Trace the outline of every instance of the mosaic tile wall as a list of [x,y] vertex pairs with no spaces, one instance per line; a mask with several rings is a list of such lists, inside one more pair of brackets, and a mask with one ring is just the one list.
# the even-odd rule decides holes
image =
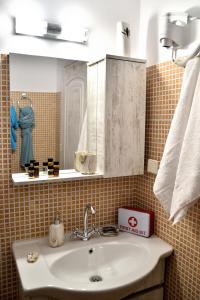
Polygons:
[[[200,203],[193,207],[184,221],[172,227],[160,205],[153,195],[152,188],[155,176],[147,173],[143,176],[80,181],[57,184],[46,184],[28,187],[29,186],[14,187],[10,181],[11,165],[11,160],[9,120],[9,110],[10,104],[6,96],[9,96],[8,56],[0,55],[0,62],[0,163],[0,285],[0,300],[18,300],[18,282],[11,252],[11,242],[17,239],[29,238],[43,236],[48,233],[48,227],[57,209],[61,212],[67,231],[76,226],[81,226],[83,221],[83,208],[88,201],[96,206],[97,214],[91,222],[98,225],[116,222],[117,218],[117,207],[124,205],[134,205],[155,210],[156,214],[155,230],[158,235],[173,245],[175,250],[173,255],[168,261],[166,271],[166,277],[165,300],[200,300]],[[146,157],[160,160],[174,110],[179,96],[183,69],[176,67],[169,62],[147,68],[147,111],[146,134]]]
[[83,221],[83,211],[86,203],[90,202],[95,206],[97,212],[94,218],[90,219],[90,226],[93,222],[98,226],[108,223],[115,223],[117,220],[117,208],[120,206],[133,204],[134,186],[134,178],[130,177],[107,179],[89,180],[55,184],[47,184],[26,186],[14,187],[10,180],[11,174],[11,159],[9,119],[9,111],[10,103],[7,98],[9,94],[9,80],[8,67],[9,61],[8,56],[0,55],[0,118],[0,176],[0,300],[18,300],[18,281],[14,264],[12,257],[11,248],[12,241],[19,239],[26,239],[43,236],[47,234],[49,225],[52,221],[56,211],[60,212],[65,225],[66,230],[71,230],[76,227],[82,227]]
[[[59,160],[59,120],[60,98],[60,93],[36,92],[26,92],[27,95],[31,100],[35,118],[35,125],[32,132],[33,144],[33,148],[34,158],[42,164],[43,161],[47,161],[47,157],[52,157],[56,160]],[[12,172],[15,173],[22,172],[19,161],[21,149],[21,130],[17,128],[16,132],[17,138],[17,146],[16,151],[12,152],[11,160]],[[15,108],[16,108],[17,116],[19,115],[18,100],[21,98],[22,92],[18,91],[11,91],[10,95],[11,101]],[[20,100],[20,105],[23,106],[27,105],[27,100]]]
[[[154,196],[152,190],[155,178],[152,174],[145,173],[145,176],[136,176],[136,185],[135,204],[139,207],[154,210],[156,215],[155,230],[156,234],[174,246],[174,254],[168,260],[166,270],[165,299],[170,300],[174,299],[179,300],[200,300],[200,202],[190,209],[187,217],[182,221],[176,225],[172,226],[167,216]],[[160,160],[162,155],[163,150],[172,117],[179,97],[181,85],[182,77],[184,69],[176,66],[170,62],[166,62],[158,65],[152,66],[147,69],[147,104],[145,157],[153,159]]]

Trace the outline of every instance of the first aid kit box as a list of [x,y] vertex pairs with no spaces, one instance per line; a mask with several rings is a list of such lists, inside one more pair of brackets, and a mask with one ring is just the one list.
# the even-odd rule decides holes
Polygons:
[[154,212],[141,209],[127,207],[123,207],[118,209],[118,225],[120,230],[146,237],[150,237],[154,232]]

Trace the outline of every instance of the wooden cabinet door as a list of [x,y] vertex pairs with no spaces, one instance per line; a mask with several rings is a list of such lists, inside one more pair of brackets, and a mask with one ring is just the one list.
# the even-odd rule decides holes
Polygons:
[[89,150],[96,151],[97,155],[97,171],[103,173],[104,177],[112,177],[127,176],[143,174],[144,170],[144,152],[145,130],[145,108],[146,72],[145,63],[131,60],[111,58],[106,58],[88,66],[88,131]]
[[105,113],[105,160],[104,173],[105,177],[125,176],[132,175],[143,174],[144,170],[144,150],[145,128],[145,64],[129,61],[113,59],[107,59],[106,66],[106,90]]

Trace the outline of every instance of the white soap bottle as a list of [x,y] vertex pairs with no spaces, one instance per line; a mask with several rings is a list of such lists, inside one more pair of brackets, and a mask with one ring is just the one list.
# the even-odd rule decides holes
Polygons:
[[57,214],[56,212],[56,216],[53,224],[50,225],[49,230],[49,245],[52,247],[58,247],[63,245],[64,243],[64,226],[60,219],[58,212]]

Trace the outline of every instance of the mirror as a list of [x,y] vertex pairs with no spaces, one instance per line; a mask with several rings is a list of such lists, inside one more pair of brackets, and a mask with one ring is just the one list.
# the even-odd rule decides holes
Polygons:
[[[14,54],[10,53],[10,88],[11,106],[16,112],[17,121],[20,118],[19,113],[21,108],[32,106],[33,116],[32,121],[32,140],[33,158],[41,164],[49,158],[59,161],[61,169],[74,169],[74,156],[76,151],[86,151],[87,147],[87,101],[86,97],[87,91],[87,67],[86,62],[34,56],[30,55]],[[22,128],[24,123],[19,123],[23,125],[17,129],[12,126],[13,134],[16,135],[16,144],[13,140],[12,149],[12,157],[11,161],[12,169],[12,173],[24,172],[23,163],[25,154],[21,154],[24,146],[22,140],[25,139],[25,148],[30,142],[26,134],[26,129]],[[12,114],[11,116],[16,117]]]

